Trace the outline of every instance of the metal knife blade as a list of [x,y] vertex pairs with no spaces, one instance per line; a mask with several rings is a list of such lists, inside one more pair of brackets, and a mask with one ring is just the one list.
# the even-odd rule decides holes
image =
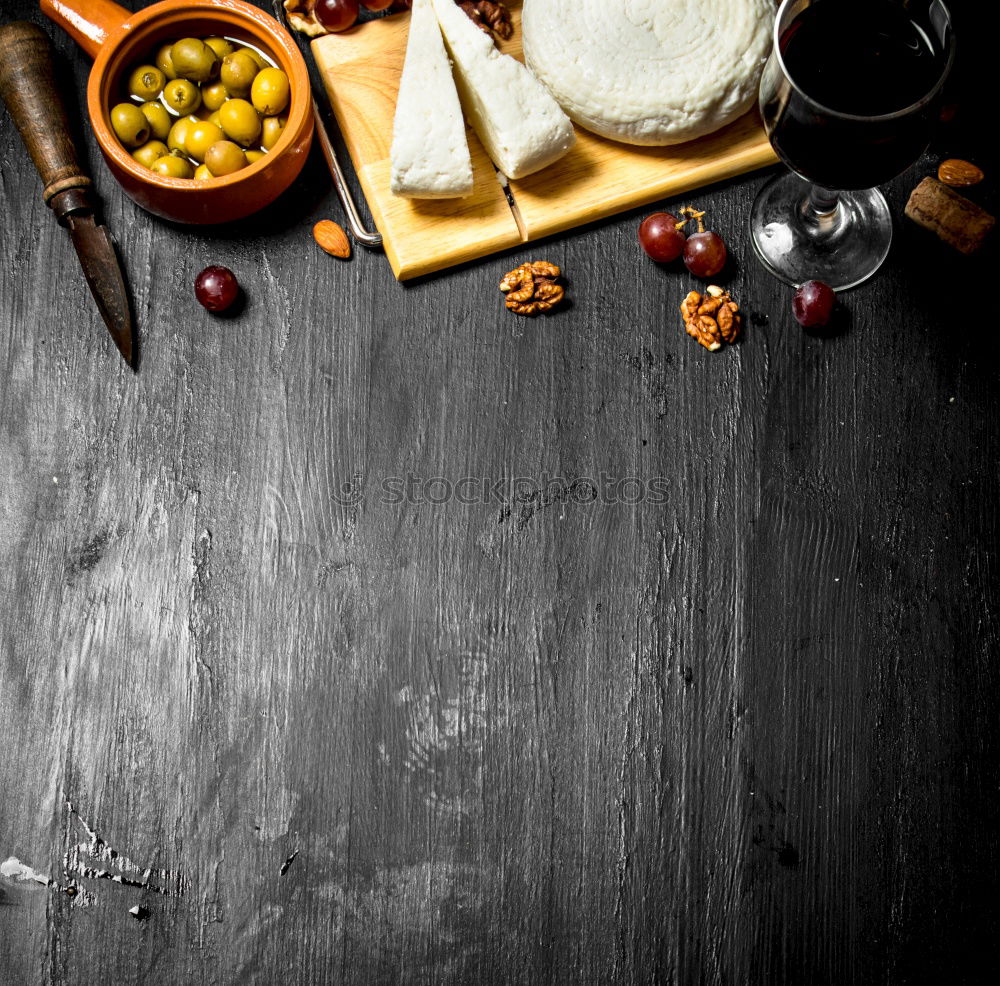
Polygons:
[[133,359],[133,326],[128,296],[120,264],[107,228],[96,223],[93,213],[70,213],[65,220],[87,281],[98,308],[114,342],[125,361],[132,369],[136,369]]

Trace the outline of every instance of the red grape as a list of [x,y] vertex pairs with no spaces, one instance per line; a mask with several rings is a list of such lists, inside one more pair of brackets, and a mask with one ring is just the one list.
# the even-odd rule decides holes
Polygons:
[[825,283],[816,280],[804,282],[793,297],[792,308],[794,316],[803,327],[809,328],[826,326],[830,320],[835,300],[835,292]]
[[362,6],[371,11],[380,11],[385,9],[391,5],[395,0],[360,0]]
[[358,0],[317,0],[314,12],[318,20],[328,31],[335,32],[343,31],[355,24],[359,13],[359,5]]
[[696,276],[702,278],[713,277],[723,269],[727,260],[727,251],[723,240],[716,232],[705,231],[693,234],[687,238],[684,248],[684,262],[689,271]]
[[639,241],[643,249],[651,259],[663,263],[672,262],[680,256],[684,249],[686,235],[676,227],[678,220],[672,214],[659,212],[652,214],[643,221],[639,228]]
[[232,271],[223,266],[211,265],[201,271],[195,281],[195,295],[200,304],[210,312],[221,313],[230,308],[238,298],[240,291],[239,283]]

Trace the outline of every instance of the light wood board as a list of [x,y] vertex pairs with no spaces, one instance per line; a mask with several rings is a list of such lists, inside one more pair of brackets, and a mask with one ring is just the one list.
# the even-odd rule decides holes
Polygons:
[[[453,200],[407,200],[389,192],[390,150],[396,95],[405,54],[409,12],[362,23],[351,30],[317,39],[311,45],[340,127],[395,275],[401,280],[420,276],[768,165],[777,161],[755,111],[711,136],[673,147],[635,147],[607,140],[577,128],[578,141],[573,150],[559,162],[528,178],[510,182],[513,210],[499,182],[494,167],[471,129],[468,134],[476,182],[472,196]],[[520,3],[512,3],[515,36],[501,48],[521,59]]]

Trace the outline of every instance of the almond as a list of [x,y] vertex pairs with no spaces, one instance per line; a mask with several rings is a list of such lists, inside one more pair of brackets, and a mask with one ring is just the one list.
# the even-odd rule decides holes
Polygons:
[[342,227],[330,220],[321,220],[314,225],[313,230],[314,238],[318,245],[328,254],[343,259],[349,258],[351,254],[351,247],[346,234]]
[[982,170],[968,161],[957,159],[948,159],[941,163],[938,170],[938,177],[941,182],[952,187],[961,187],[975,185],[984,180],[984,174]]

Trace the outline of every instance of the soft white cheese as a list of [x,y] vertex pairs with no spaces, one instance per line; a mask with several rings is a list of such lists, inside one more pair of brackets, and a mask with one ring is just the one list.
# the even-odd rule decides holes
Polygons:
[[391,163],[390,189],[394,194],[416,198],[448,198],[469,195],[473,189],[473,172],[462,111],[448,58],[431,0],[413,0],[406,54],[397,101],[390,155]]
[[580,125],[603,136],[632,144],[667,145],[693,139],[723,127],[748,110],[756,98],[761,71],[769,53],[775,12],[773,0],[524,0],[522,15],[523,46],[527,64],[546,85],[569,116]]
[[575,135],[571,122],[544,86],[517,60],[498,51],[489,35],[476,26],[453,0],[432,0],[453,63],[460,96],[469,121],[498,169],[510,178],[520,178],[540,170],[564,155],[575,143]]

